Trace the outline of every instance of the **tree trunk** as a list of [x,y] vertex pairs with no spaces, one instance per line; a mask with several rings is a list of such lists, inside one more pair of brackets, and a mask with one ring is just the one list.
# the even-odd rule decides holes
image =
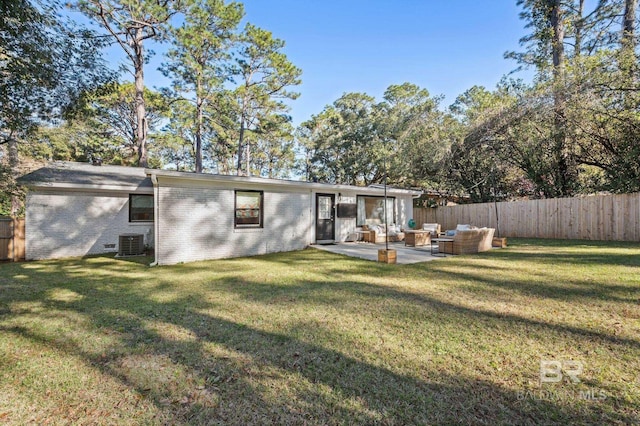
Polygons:
[[554,128],[553,135],[557,159],[556,182],[554,182],[555,192],[552,196],[564,196],[571,195],[572,180],[571,159],[571,152],[567,142],[565,108],[566,104],[565,95],[565,63],[564,40],[565,31],[563,21],[563,13],[561,4],[561,0],[552,0],[551,6],[550,23],[553,29],[552,46],[553,73],[554,85]]
[[251,175],[250,166],[250,144],[251,143],[247,142],[246,147],[246,176],[250,176]]
[[584,24],[583,16],[584,12],[584,6],[585,0],[580,0],[579,3],[577,14],[575,21],[575,39],[574,54],[577,59],[581,56],[582,45],[582,41]]
[[635,47],[635,20],[638,2],[638,0],[625,0],[625,5],[623,27],[622,42],[623,48],[632,49]]
[[552,40],[554,76],[564,73],[564,32],[563,15],[561,7],[561,0],[553,0],[550,19],[553,30],[553,38]]
[[139,167],[148,167],[146,144],[147,129],[146,124],[146,111],[144,97],[144,75],[143,68],[144,64],[143,37],[142,29],[141,28],[136,31],[136,39],[134,40],[135,56],[136,60],[134,65],[135,71],[135,98],[137,126],[137,140],[138,162]]
[[633,79],[633,69],[636,62],[636,57],[635,50],[636,46],[635,33],[635,21],[638,3],[638,0],[625,0],[625,4],[623,25],[621,41],[621,53],[622,51],[621,65],[622,71],[631,79]]
[[[239,140],[238,147],[237,170],[237,175],[242,175],[242,162],[244,139],[244,135],[246,130],[247,112],[248,105],[249,101],[248,102],[246,91],[243,96],[242,101],[240,116],[240,123]],[[248,92],[248,83],[245,83],[245,87]],[[248,153],[247,151],[247,163],[249,162]],[[247,169],[248,171],[248,164]]]
[[243,147],[243,142],[245,129],[244,126],[244,119],[245,118],[241,117],[240,125],[239,140],[238,146],[237,169],[237,175],[242,175],[242,167]]
[[199,106],[197,110],[197,122],[198,122],[196,131],[195,164],[195,173],[203,173],[202,154],[202,125],[203,119],[201,106]]
[[202,99],[200,98],[201,88],[199,81],[196,92],[196,112],[197,116],[196,121],[196,132],[195,161],[195,173],[202,173],[203,169],[202,160],[202,139],[203,117],[203,110]]

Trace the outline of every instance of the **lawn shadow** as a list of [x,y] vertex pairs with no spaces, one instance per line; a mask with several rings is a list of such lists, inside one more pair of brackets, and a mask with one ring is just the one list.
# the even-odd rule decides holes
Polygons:
[[[172,424],[214,423],[237,424],[517,424],[590,423],[602,420],[632,424],[640,420],[632,413],[590,410],[543,398],[523,398],[519,392],[483,378],[457,375],[428,364],[418,375],[401,374],[389,368],[349,356],[340,351],[297,339],[290,334],[270,332],[223,317],[224,306],[200,292],[183,291],[169,299],[163,292],[176,288],[176,283],[162,280],[164,268],[150,269],[132,263],[98,259],[97,264],[84,261],[47,262],[48,267],[14,265],[8,273],[15,278],[0,280],[0,330],[81,358],[89,365],[111,376],[153,402],[158,409],[157,422]],[[431,298],[357,280],[345,281],[343,275],[371,273],[393,275],[394,267],[388,265],[370,266],[370,262],[356,261],[344,267],[332,266],[323,280],[309,280],[279,285],[241,278],[234,260],[215,262],[216,273],[230,275],[216,278],[206,292],[230,292],[255,304],[296,303],[279,299],[284,294],[293,295],[300,300],[334,305],[341,302],[336,297],[323,300],[319,290],[334,289],[362,297],[408,300],[419,309],[441,311],[445,319],[488,317],[507,325],[517,323],[558,333],[568,333],[584,339],[601,339],[615,345],[638,345],[636,341],[617,340],[584,330],[537,322],[514,315],[503,315],[466,308]],[[116,336],[114,344],[107,353],[94,351],[77,343],[71,335],[51,335],[34,327],[5,325],[24,313],[17,310],[25,302],[39,302],[44,320],[48,312],[80,314],[89,321],[91,334]],[[293,267],[316,267],[318,275],[329,257],[314,251],[285,256]],[[156,382],[141,379],[142,372],[150,367],[181,372],[184,384],[170,386],[172,378]],[[138,277],[144,271],[157,275],[153,287],[140,288]],[[186,274],[205,271],[213,264],[194,264],[175,267]],[[64,290],[80,296],[67,300],[60,300],[49,296],[57,290]],[[269,383],[289,383],[285,393],[275,394]],[[269,255],[255,259],[261,262],[284,262],[281,255]]]

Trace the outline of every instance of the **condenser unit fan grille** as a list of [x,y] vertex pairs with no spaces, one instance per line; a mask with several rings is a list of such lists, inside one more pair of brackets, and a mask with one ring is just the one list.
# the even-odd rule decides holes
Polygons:
[[124,234],[119,236],[119,245],[118,256],[131,256],[143,254],[144,250],[144,238],[142,234]]

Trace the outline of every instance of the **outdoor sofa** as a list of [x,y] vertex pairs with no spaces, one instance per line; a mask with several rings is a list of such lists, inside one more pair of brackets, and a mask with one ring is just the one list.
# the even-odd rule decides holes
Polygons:
[[405,237],[405,233],[400,230],[398,226],[392,224],[387,227],[385,224],[381,224],[377,225],[362,225],[362,231],[369,232],[364,234],[364,241],[372,243],[384,243],[386,239],[388,233],[388,242],[397,242],[404,241]]
[[495,232],[495,228],[477,228],[469,227],[472,229],[456,229],[455,235],[448,237],[454,241],[439,241],[439,252],[442,253],[458,255],[463,254],[469,254],[487,251],[491,249],[493,238]]

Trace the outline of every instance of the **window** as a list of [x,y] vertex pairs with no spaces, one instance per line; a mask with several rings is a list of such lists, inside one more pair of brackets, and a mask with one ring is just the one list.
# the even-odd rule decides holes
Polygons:
[[154,219],[154,202],[153,195],[139,195],[129,194],[129,222],[152,222]]
[[234,223],[236,228],[261,228],[263,225],[263,212],[262,208],[263,200],[263,191],[243,191],[235,190],[235,210]]
[[[361,226],[365,224],[372,225],[385,223],[384,216],[385,205],[384,201],[384,197],[376,196],[357,196],[357,226]],[[387,197],[387,218],[386,223],[391,224],[395,223],[395,197]]]

